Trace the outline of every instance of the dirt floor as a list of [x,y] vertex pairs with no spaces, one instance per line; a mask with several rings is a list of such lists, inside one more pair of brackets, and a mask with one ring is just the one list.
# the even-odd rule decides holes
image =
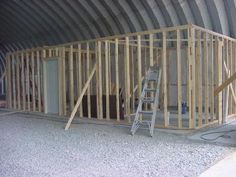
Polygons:
[[64,131],[65,123],[61,122],[59,117],[57,121],[51,121],[37,115],[17,114],[0,116],[0,177],[75,177],[80,176],[87,177],[110,177],[114,177],[118,176],[123,177],[130,176],[141,177],[145,176],[178,177],[187,176],[192,177],[197,176],[221,159],[236,150],[235,147],[192,140],[188,138],[189,134],[176,134],[162,131],[156,129],[153,138],[148,137],[147,130],[139,130],[135,136],[131,136],[129,132],[130,127],[106,125],[99,125],[82,123],[73,125],[68,131]]

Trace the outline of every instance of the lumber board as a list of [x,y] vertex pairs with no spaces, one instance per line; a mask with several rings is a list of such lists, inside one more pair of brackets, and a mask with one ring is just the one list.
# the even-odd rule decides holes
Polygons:
[[217,44],[217,64],[218,70],[217,82],[218,88],[214,91],[214,95],[217,96],[217,118],[220,125],[222,122],[223,114],[222,110],[223,100],[223,95],[221,91],[236,78],[236,73],[227,80],[222,85],[222,73],[223,75],[222,68],[222,52],[223,42],[218,39]]
[[103,119],[103,102],[102,97],[103,93],[102,80],[102,60],[101,45],[101,41],[98,41],[98,71],[97,69],[98,75],[98,97],[99,111],[99,115],[98,119]]
[[167,56],[166,52],[167,44],[166,40],[167,36],[166,37],[166,32],[164,32],[162,33],[163,37],[163,42],[162,46],[163,44],[162,64],[163,76],[162,74],[163,78],[163,88],[164,104],[164,126],[167,127],[169,126],[169,121],[168,110],[167,105],[168,107],[167,90]]
[[[88,42],[86,46],[87,47],[86,49],[86,53],[87,59],[86,57],[87,67],[86,69],[87,75],[88,78],[90,71],[90,59],[91,61],[90,56],[90,46]],[[91,102],[90,93],[91,91],[90,84],[88,85],[87,94],[87,100],[88,114],[88,118],[91,118]]]
[[214,112],[215,114],[214,107],[215,102],[214,99],[214,81],[215,77],[214,76],[214,39],[213,35],[210,35],[210,46],[209,44],[210,52],[209,58],[210,62],[209,60],[210,66],[210,86],[209,90],[210,96],[210,109],[211,121],[215,120],[214,119]]
[[30,69],[29,62],[29,52],[27,52],[26,55],[26,86],[27,90],[26,88],[27,96],[27,110],[30,111],[31,111],[30,104],[30,78],[29,67]]
[[73,74],[74,69],[73,64],[74,66],[73,59],[73,45],[70,45],[69,60],[69,91],[70,107],[70,111],[72,111],[74,107],[74,72]]
[[[78,78],[79,84],[78,91],[79,95],[81,95],[82,87],[82,61],[81,44],[78,44],[78,63],[79,75],[77,76]],[[83,104],[82,106],[81,104],[79,113],[80,117],[83,117]]]
[[138,74],[137,72],[138,76],[138,97],[142,96],[141,95],[142,89],[142,71],[141,67],[142,69],[141,56],[141,37],[139,34],[137,37],[138,42],[137,53],[137,58],[138,62],[137,60],[138,68]]
[[59,115],[62,116],[63,114],[63,75],[62,77],[63,72],[62,59],[63,61],[62,54],[63,52],[61,47],[60,49],[59,47],[58,52],[59,52],[58,57],[58,77],[59,91],[58,89],[59,93]]
[[126,103],[126,113],[128,120],[128,122],[131,122],[130,113],[130,59],[129,55],[130,57],[129,50],[129,37],[126,37],[125,40],[126,40],[125,51],[125,56],[126,54],[125,61],[125,69],[126,81],[125,79],[126,83],[126,99],[125,97]]
[[12,78],[13,92],[13,108],[16,109],[17,108],[16,105],[16,74],[15,69],[16,63],[15,54],[13,54],[12,57],[12,67],[11,65],[12,69]]
[[65,130],[68,130],[71,124],[78,109],[78,108],[80,105],[82,101],[82,99],[85,93],[88,88],[88,84],[89,85],[92,78],[93,77],[96,70],[96,64],[95,64],[92,70],[90,75],[89,75],[88,79],[85,84],[77,101],[75,105],[75,106],[72,111],[69,119],[66,125]]
[[7,65],[7,90],[8,100],[7,98],[8,102],[8,106],[11,110],[12,106],[12,84],[11,69],[11,63],[12,63],[11,61],[10,54],[7,54],[7,61],[6,59]]
[[105,82],[106,80],[105,84],[106,88],[105,86],[106,90],[106,119],[109,120],[110,120],[110,110],[109,95],[109,87],[110,83],[109,80],[109,55],[108,46],[108,42],[106,39],[105,44]]
[[119,92],[119,47],[118,40],[116,37],[115,42],[115,69],[116,85],[116,104],[117,118],[118,123],[120,120],[120,107]]
[[214,92],[214,96],[216,96],[220,93],[229,85],[236,79],[236,73],[235,73],[232,75],[221,84],[216,88]]
[[21,78],[22,92],[22,104],[23,110],[26,110],[26,97],[25,82],[25,63],[24,54],[25,53],[21,52]]
[[42,107],[41,94],[41,75],[40,68],[41,70],[40,57],[40,51],[36,51],[37,68],[37,88],[38,104],[38,111],[40,112],[42,111]]
[[204,108],[205,116],[205,123],[208,124],[209,112],[209,72],[208,70],[209,66],[209,62],[208,57],[209,59],[208,46],[208,40],[207,42],[208,34],[206,33],[204,33],[204,46],[203,44],[204,50],[204,76],[205,80],[204,78],[205,84],[204,83],[205,87],[204,89],[205,97],[205,103],[204,107],[205,109]]
[[17,109],[19,109],[20,111],[21,107],[21,101],[20,96],[21,92],[20,87],[20,62],[19,53],[17,53],[16,56],[16,78],[17,92]]
[[181,61],[181,47],[180,34],[180,30],[177,29],[176,34],[177,32],[177,51],[176,51],[177,53],[176,57],[177,61],[177,84],[178,100],[178,127],[181,128],[182,128],[182,81],[181,66],[182,62]]
[[66,115],[67,115],[67,102],[66,87],[66,70],[65,66],[66,68],[65,63],[65,47],[62,47],[62,60],[61,65],[62,63],[62,90],[63,94],[62,92],[63,104],[63,114]]
[[201,52],[202,47],[201,36],[201,31],[197,31],[197,41],[196,58],[196,63],[197,79],[197,86],[198,94],[197,98],[198,110],[198,127],[201,127],[202,125],[202,117],[203,115],[202,116],[203,110],[202,111],[203,106],[202,103],[203,99],[202,92],[203,91],[202,88],[202,50]]
[[36,106],[35,91],[35,64],[34,53],[32,50],[31,55],[31,79],[32,85],[31,83],[32,87],[32,103],[33,111],[36,111]]

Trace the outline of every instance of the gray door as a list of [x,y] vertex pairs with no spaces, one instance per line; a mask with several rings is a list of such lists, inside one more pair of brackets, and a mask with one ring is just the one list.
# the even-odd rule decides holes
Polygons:
[[47,59],[43,61],[44,75],[44,97],[45,113],[50,113],[57,114],[59,111],[59,90],[58,72],[58,60],[56,59]]

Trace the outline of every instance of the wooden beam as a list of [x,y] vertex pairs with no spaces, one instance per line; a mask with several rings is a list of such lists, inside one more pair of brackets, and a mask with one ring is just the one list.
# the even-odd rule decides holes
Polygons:
[[92,78],[96,70],[96,64],[95,64],[92,70],[90,75],[89,75],[88,79],[85,84],[85,86],[84,86],[78,99],[74,108],[71,113],[70,117],[66,125],[65,130],[68,130],[77,111],[82,101],[82,99],[85,93],[88,88],[88,84],[89,85]]
[[22,104],[23,110],[26,110],[26,97],[25,82],[25,63],[24,54],[25,53],[21,52],[21,78],[22,92]]
[[12,69],[12,77],[13,75],[12,79],[13,91],[13,108],[16,109],[17,108],[16,105],[16,75],[15,68],[16,64],[14,63],[16,63],[15,54],[12,54],[12,67],[11,65]]
[[135,112],[135,94],[134,90],[135,86],[135,73],[136,75],[135,71],[135,67],[134,52],[134,48],[135,47],[131,46],[130,59],[131,57],[131,94],[130,94],[132,101],[131,105],[132,107],[132,111]]
[[16,56],[16,77],[17,91],[17,107],[20,111],[21,107],[21,101],[20,96],[21,92],[20,87],[20,62],[19,53],[17,53]]
[[149,34],[149,50],[150,62],[150,66],[153,66],[154,62],[153,55],[153,41],[154,35],[153,34]]
[[[236,71],[236,60],[235,62],[236,58],[236,47],[235,42],[232,42],[232,50],[233,64],[232,62],[233,66],[233,70],[232,73],[235,73]],[[233,114],[236,114],[236,102],[233,106]],[[236,81],[234,81],[233,84],[233,88],[236,88]]]
[[119,94],[119,47],[118,40],[116,37],[115,42],[115,68],[116,84],[116,105],[117,117],[117,121],[120,121],[120,108],[119,97],[120,99]]
[[109,55],[108,46],[108,42],[106,39],[105,44],[105,79],[106,83],[105,81],[106,89],[106,119],[109,120],[110,120],[110,110],[109,95],[109,84],[110,86],[109,77]]
[[214,98],[214,58],[215,60],[214,51],[214,36],[212,35],[210,35],[210,53],[209,57],[210,61],[210,87],[209,91],[210,89],[210,107],[211,121],[215,120],[214,119],[214,101],[215,103]]
[[126,104],[126,113],[128,120],[128,122],[131,122],[130,115],[130,65],[129,50],[129,37],[126,37],[125,40],[126,45],[125,46],[125,68],[126,82],[125,86],[126,85],[126,96],[125,98],[126,102],[125,106]]
[[198,127],[202,127],[202,117],[203,109],[202,111],[203,106],[202,103],[203,99],[202,92],[202,50],[201,52],[202,47],[201,36],[201,32],[199,29],[197,32],[197,44],[196,55],[196,59],[197,81],[197,88],[198,94],[197,98],[198,114]]
[[162,35],[163,35],[163,39],[162,43],[163,47],[163,52],[162,57],[163,55],[162,62],[163,78],[163,88],[164,104],[164,126],[167,127],[169,126],[169,120],[168,109],[167,105],[168,107],[167,92],[167,60],[166,49],[167,45],[166,38],[167,40],[166,32],[163,32]]
[[236,73],[227,80],[222,85],[222,60],[222,52],[223,42],[218,39],[217,44],[217,65],[218,69],[217,74],[217,82],[218,88],[214,91],[214,95],[217,96],[217,116],[219,124],[223,123],[222,122],[223,114],[222,109],[223,99],[223,95],[221,91],[236,78]]
[[29,63],[29,52],[27,52],[26,55],[26,85],[27,99],[27,110],[30,111],[31,110],[30,105],[30,79],[29,66],[30,68]]
[[98,41],[98,71],[97,69],[98,75],[98,89],[99,95],[97,96],[99,96],[98,100],[99,108],[99,115],[98,119],[103,119],[103,102],[102,98],[103,94],[102,81],[102,62],[101,58],[102,60],[101,45],[101,41]]
[[232,75],[222,83],[219,85],[218,86],[215,90],[214,92],[214,96],[216,96],[220,93],[229,85],[236,79],[236,73],[235,73]]
[[[78,63],[79,75],[77,76],[78,78],[79,84],[78,91],[79,95],[81,95],[82,89],[82,66],[81,62],[82,63],[81,48],[81,44],[78,44]],[[80,117],[83,117],[83,104],[82,106],[81,104],[79,113]]]
[[[228,50],[229,66],[230,66],[229,69],[230,69],[230,73],[233,73],[233,68],[234,70],[233,65],[232,50],[232,41],[228,41],[229,45]],[[232,92],[229,92],[229,114],[232,115],[233,113],[233,97]],[[232,84],[230,84],[230,89],[232,86]]]
[[138,94],[139,98],[141,96],[142,88],[142,71],[141,66],[142,68],[141,59],[141,37],[139,34],[137,37],[138,42],[137,53],[138,71],[137,75],[138,73]]
[[7,94],[8,108],[10,108],[11,110],[12,106],[12,81],[11,72],[12,74],[11,69],[11,62],[12,64],[10,54],[7,54],[6,58],[7,72]]
[[61,55],[62,59],[62,63],[61,61],[62,67],[62,90],[63,94],[62,92],[63,107],[63,114],[66,115],[67,115],[67,103],[66,88],[66,70],[65,66],[66,68],[65,63],[65,47],[62,47],[62,57]]
[[181,66],[181,47],[180,34],[180,30],[177,29],[177,57],[176,55],[177,59],[177,82],[178,98],[178,127],[181,128],[182,128],[182,80],[181,76],[182,78],[181,69],[182,71]]
[[70,103],[70,111],[72,111],[74,107],[74,79],[73,70],[74,72],[73,65],[74,65],[73,62],[73,45],[70,45],[69,60],[69,84],[70,82],[69,87]]
[[194,28],[190,24],[188,31],[188,94],[189,112],[189,128],[195,128],[196,124],[195,119],[196,114],[195,99],[195,41],[194,32],[195,34]]
[[31,68],[32,74],[31,72],[32,76],[31,74],[32,80],[32,97],[33,111],[36,111],[36,106],[35,91],[35,64],[34,57],[34,53],[32,50],[31,55]]
[[[90,93],[91,89],[90,88],[90,84],[88,85],[87,94],[87,100],[88,114],[88,118],[91,118],[91,102]],[[90,70],[90,59],[91,61],[90,56],[90,47],[88,42],[86,47],[87,54],[86,52],[87,60],[86,58],[87,64],[87,70],[86,68],[87,72],[87,77],[89,76]]]
[[59,115],[62,116],[63,114],[63,65],[62,67],[63,61],[62,63],[63,57],[62,58],[63,53],[62,48],[59,48],[58,61],[58,82],[59,86],[58,90],[59,88],[58,92],[59,91],[58,95],[59,93],[58,97],[59,95]]
[[[230,108],[229,99],[229,85],[228,87],[227,85],[226,90],[223,94],[223,112],[222,123],[225,123],[226,121],[226,119],[229,113],[229,106]],[[227,65],[230,66],[229,56],[228,54],[229,44],[227,39],[225,39],[224,42],[223,57],[223,64],[225,61]],[[223,74],[223,80],[226,80],[227,78],[227,76],[222,70]],[[230,74],[230,69],[229,72]]]
[[204,77],[205,85],[204,83],[205,87],[204,89],[205,95],[205,107],[204,105],[205,109],[205,123],[208,124],[209,112],[209,92],[208,88],[209,84],[209,76],[208,71],[209,73],[208,69],[209,67],[208,62],[209,64],[208,59],[208,34],[206,33],[204,33],[204,60],[203,59],[204,63]]
[[41,74],[40,70],[41,68],[40,59],[40,55],[39,51],[36,51],[37,67],[37,88],[38,104],[38,111],[40,112],[42,111],[42,107],[41,94]]

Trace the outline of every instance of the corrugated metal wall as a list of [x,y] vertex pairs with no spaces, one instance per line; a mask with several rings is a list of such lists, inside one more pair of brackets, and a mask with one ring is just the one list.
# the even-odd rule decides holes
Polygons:
[[[99,37],[145,30],[163,27],[187,24],[192,23],[232,37],[236,37],[236,25],[235,21],[236,15],[236,0],[0,0],[0,65],[4,68],[4,56],[7,51],[13,51],[19,49],[37,47],[35,46],[51,45],[73,41],[95,38]],[[0,72],[4,69],[1,67]]]

